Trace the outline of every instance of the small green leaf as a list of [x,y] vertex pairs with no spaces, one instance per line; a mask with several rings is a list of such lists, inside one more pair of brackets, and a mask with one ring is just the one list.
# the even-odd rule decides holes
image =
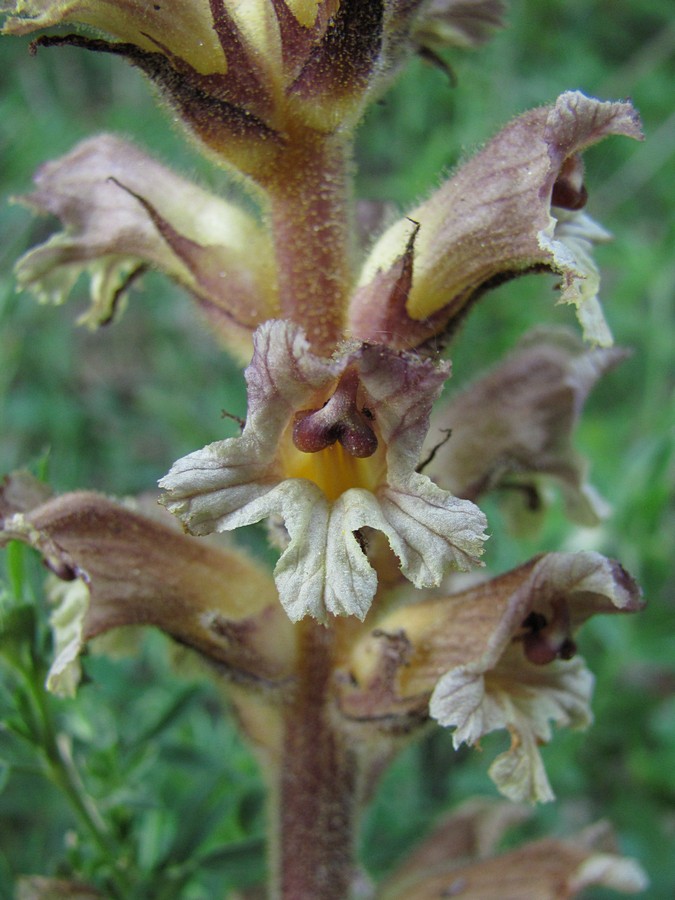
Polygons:
[[175,816],[162,809],[151,809],[141,816],[138,841],[138,863],[144,871],[150,872],[161,864],[168,854],[176,834],[177,824]]
[[6,551],[6,565],[11,595],[16,600],[20,600],[23,598],[26,579],[25,568],[25,553],[26,549],[24,545],[18,541],[11,541],[7,544]]
[[11,770],[9,763],[4,760],[0,760],[0,792],[1,794],[8,782]]

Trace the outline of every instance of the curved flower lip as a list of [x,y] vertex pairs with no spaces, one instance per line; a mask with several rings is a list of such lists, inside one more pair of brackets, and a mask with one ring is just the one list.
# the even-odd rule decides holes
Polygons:
[[[426,201],[386,231],[376,243],[364,266],[349,314],[350,333],[361,340],[382,340],[394,347],[411,340],[418,344],[444,330],[449,330],[474,299],[491,286],[530,271],[550,270],[562,275],[561,301],[575,305],[586,339],[604,346],[612,342],[597,297],[599,277],[589,253],[594,242],[609,237],[580,210],[585,199],[579,153],[610,134],[623,135],[638,139],[642,138],[637,114],[629,103],[600,102],[575,91],[562,94],[553,106],[532,110],[516,118]],[[552,208],[552,203],[566,204],[567,209]]]
[[535,479],[536,475],[548,475],[560,480],[569,517],[586,526],[596,525],[607,513],[607,506],[586,481],[587,463],[572,447],[572,435],[587,396],[600,377],[626,359],[629,351],[618,348],[588,348],[571,331],[537,329],[524,337],[507,357],[437,410],[432,418],[430,435],[445,433],[451,436],[437,449],[426,470],[435,481],[458,496],[476,501],[487,492],[508,487],[522,491],[532,506],[539,502]]
[[295,649],[293,629],[276,602],[276,592],[271,577],[243,553],[181,534],[172,518],[158,510],[151,518],[91,492],[76,492],[47,500],[31,481],[13,476],[0,488],[0,543],[18,539],[38,549],[50,569],[65,582],[81,578],[89,591],[72,616],[65,609],[58,627],[67,631],[66,640],[57,639],[60,649],[49,679],[55,688],[73,686],[72,672],[84,642],[112,628],[129,625],[153,625],[197,651],[232,678],[254,686],[271,687],[291,677]]
[[513,746],[493,762],[490,773],[500,790],[512,800],[543,801],[553,798],[537,747],[551,739],[551,721],[563,726],[584,727],[589,723],[592,677],[579,658],[570,658],[575,652],[573,635],[585,620],[596,613],[637,611],[642,605],[639,589],[631,577],[617,563],[592,552],[549,553],[503,575],[446,598],[426,600],[381,616],[344,659],[338,707],[349,718],[382,721],[384,726],[429,714],[443,725],[453,727],[455,748],[464,742],[476,745],[482,736],[496,729],[509,729]]
[[217,329],[233,346],[243,335],[249,345],[251,332],[257,325],[277,312],[274,259],[270,239],[259,223],[233,203],[219,199],[170,171],[133,145],[114,136],[103,134],[82,142],[62,158],[42,165],[35,175],[35,191],[19,200],[39,213],[56,215],[65,229],[23,256],[16,265],[19,286],[31,288],[42,301],[62,303],[83,269],[91,273],[92,308],[80,320],[94,326],[107,323],[118,310],[121,298],[136,275],[149,265],[159,269],[185,286],[198,300]]
[[[272,516],[280,516],[290,537],[274,571],[281,602],[293,621],[309,615],[325,621],[327,614],[366,616],[377,586],[377,578],[358,536],[364,527],[383,531],[399,560],[402,573],[418,587],[437,586],[448,568],[468,569],[481,554],[485,517],[472,503],[452,497],[415,471],[431,408],[449,368],[377,346],[349,346],[330,361],[313,355],[300,328],[288,322],[266,322],[254,335],[254,358],[246,372],[249,406],[246,424],[241,437],[217,442],[179,460],[159,484],[168,493],[163,502],[194,534],[233,529]],[[360,482],[357,461],[341,457],[350,474],[332,502],[316,481],[293,475],[293,467],[314,461],[314,454],[299,453],[288,438],[296,412],[319,408],[344,371],[351,366],[357,371],[364,399],[384,447],[384,459],[374,459],[374,483]]]

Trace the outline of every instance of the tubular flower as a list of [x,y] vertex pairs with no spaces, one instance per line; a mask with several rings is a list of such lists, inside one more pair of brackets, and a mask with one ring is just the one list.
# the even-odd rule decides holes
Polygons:
[[609,346],[611,337],[598,300],[599,276],[590,254],[593,245],[609,236],[582,211],[587,198],[579,152],[612,133],[641,138],[638,118],[630,103],[600,102],[573,91],[561,95],[553,106],[533,110],[516,118],[427,200],[382,234],[365,264],[349,309],[350,332],[364,340],[381,340],[395,346],[417,345],[443,330],[451,330],[470,304],[488,288],[524,272],[548,270],[562,275],[561,301],[573,304],[587,340]]
[[174,519],[152,503],[152,516],[91,492],[78,492],[51,498],[43,486],[21,473],[8,477],[0,487],[0,545],[16,539],[37,548],[52,572],[61,580],[50,590],[55,607],[52,617],[56,657],[47,678],[47,688],[61,695],[73,695],[79,679],[79,656],[85,642],[113,628],[131,625],[153,625],[193,649],[239,683],[272,687],[288,678],[292,670],[295,640],[291,625],[276,601],[276,592],[270,575],[243,553],[210,541],[198,541],[180,532]]
[[528,895],[540,900],[559,900],[576,896],[590,886],[601,885],[625,893],[639,893],[648,887],[648,878],[636,860],[619,856],[613,834],[606,822],[599,822],[568,838],[549,839],[528,843],[506,852],[499,852],[501,839],[515,825],[528,819],[528,811],[521,806],[478,799],[466,802],[440,823],[385,881],[378,893],[378,900],[403,900],[413,896],[418,900],[435,900],[456,895],[464,900],[519,900]]
[[282,604],[293,621],[308,615],[324,620],[327,614],[366,616],[377,587],[377,575],[368,560],[368,537],[363,529],[374,529],[385,534],[400,563],[402,573],[418,587],[437,586],[448,568],[466,569],[478,560],[482,546],[485,517],[472,503],[454,498],[416,471],[432,404],[448,374],[448,367],[378,346],[352,345],[330,360],[313,355],[299,327],[278,321],[263,324],[254,337],[254,357],[246,373],[248,388],[248,415],[242,436],[214,443],[179,460],[159,484],[168,492],[164,503],[195,534],[233,529],[275,515],[282,519],[288,536],[274,573]]
[[34,176],[35,190],[18,200],[41,214],[52,214],[60,219],[65,229],[23,256],[15,265],[19,287],[30,288],[42,302],[63,303],[83,270],[91,276],[91,309],[79,320],[93,327],[107,323],[119,312],[124,296],[133,282],[148,266],[161,270],[191,292],[216,329],[235,350],[259,323],[278,314],[272,240],[260,224],[240,207],[212,195],[168,170],[133,145],[115,136],[104,134],[84,141],[63,158],[43,164]]
[[581,524],[590,526],[598,524],[607,512],[607,505],[585,479],[587,464],[573,448],[571,438],[588,393],[602,375],[627,357],[627,351],[617,348],[586,348],[571,332],[535,330],[520,341],[513,353],[457,395],[433,416],[431,431],[452,435],[437,450],[425,471],[457,496],[475,500],[493,490],[509,490],[525,499],[529,511],[535,512],[543,507],[537,480],[544,475],[557,479],[562,487],[568,516]]
[[619,564],[592,552],[545,554],[501,576],[444,598],[433,598],[382,615],[373,622],[370,630],[344,655],[340,705],[343,714],[354,720],[380,722],[387,727],[429,715],[443,725],[454,728],[453,740],[456,748],[464,742],[475,745],[487,733],[505,728],[511,734],[511,747],[494,761],[489,771],[500,791],[513,800],[533,802],[553,799],[538,747],[552,738],[551,723],[583,729],[591,722],[590,703],[593,678],[576,652],[574,633],[592,614],[637,611],[642,605],[640,589]]

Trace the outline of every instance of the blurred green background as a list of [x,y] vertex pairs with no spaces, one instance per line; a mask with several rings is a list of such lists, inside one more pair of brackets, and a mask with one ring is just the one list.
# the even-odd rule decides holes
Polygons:
[[[420,60],[413,62],[403,79],[369,112],[358,139],[358,196],[396,202],[404,210],[514,115],[572,88],[606,99],[630,97],[642,115],[647,141],[609,140],[586,154],[589,213],[614,233],[615,242],[598,250],[606,315],[619,344],[633,348],[633,356],[595,390],[577,435],[577,446],[592,460],[592,481],[613,505],[613,517],[599,529],[579,531],[566,523],[555,504],[538,540],[517,541],[504,535],[498,511],[493,513],[486,563],[498,572],[543,549],[595,549],[618,558],[642,583],[649,605],[640,617],[593,621],[581,635],[580,646],[596,676],[595,725],[584,735],[561,732],[543,753],[558,802],[539,810],[519,834],[565,833],[603,817],[615,823],[622,851],[641,860],[653,881],[648,897],[671,898],[675,889],[675,662],[673,561],[675,557],[673,367],[675,256],[675,25],[671,0],[513,0],[506,27],[481,51],[448,55],[458,84]],[[27,465],[45,472],[57,491],[85,487],[122,495],[150,489],[176,458],[226,433],[220,410],[244,413],[243,379],[205,330],[188,299],[158,275],[147,275],[120,323],[93,334],[74,325],[87,303],[84,283],[63,310],[39,305],[14,290],[12,262],[54,227],[6,201],[0,206],[0,471]],[[242,884],[261,875],[262,791],[255,763],[220,713],[216,692],[193,677],[174,674],[163,639],[151,634],[136,658],[87,660],[90,680],[74,702],[52,701],[52,715],[71,736],[82,776],[150,886],[175,860],[203,857],[202,873],[161,894],[198,900],[214,896],[215,883]],[[0,44],[0,194],[4,199],[29,190],[33,169],[95,132],[116,130],[206,186],[231,194],[236,189],[186,145],[140,76],[122,62],[70,49],[44,50],[31,59],[26,40],[5,38]],[[404,753],[389,773],[363,828],[364,859],[378,876],[438,814],[471,794],[495,794],[485,771],[500,742],[486,742],[486,753],[453,753],[450,736],[439,730]],[[62,797],[43,779],[31,748],[0,730],[0,898],[10,898],[16,872],[89,874],[101,863],[96,850],[76,834],[74,818]],[[504,286],[482,300],[452,350],[454,387],[490,364],[534,323],[574,324],[569,309],[554,306],[554,278],[534,275]],[[40,568],[29,553],[11,552],[5,578],[7,592],[42,605]],[[15,684],[5,679],[0,714],[18,716]]]

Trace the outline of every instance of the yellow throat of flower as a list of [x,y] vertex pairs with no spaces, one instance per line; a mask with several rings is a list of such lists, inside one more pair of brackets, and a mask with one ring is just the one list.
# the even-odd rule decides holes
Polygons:
[[366,458],[357,458],[351,454],[338,442],[317,452],[300,452],[289,439],[281,455],[284,477],[289,478],[303,478],[314,482],[324,493],[329,501],[333,502],[342,494],[352,488],[360,488],[373,492],[377,486],[383,482],[385,470],[385,448],[380,446],[373,455]]

